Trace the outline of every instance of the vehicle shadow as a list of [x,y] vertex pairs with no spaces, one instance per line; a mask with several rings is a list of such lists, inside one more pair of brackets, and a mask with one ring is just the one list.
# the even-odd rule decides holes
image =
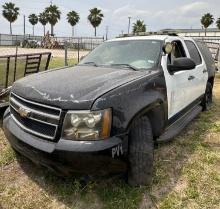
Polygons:
[[4,113],[7,108],[1,108],[0,111],[0,128],[2,128],[3,122],[3,117]]

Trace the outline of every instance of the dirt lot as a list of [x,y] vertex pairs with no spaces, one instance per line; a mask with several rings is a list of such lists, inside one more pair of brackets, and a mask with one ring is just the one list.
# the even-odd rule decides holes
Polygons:
[[[53,57],[64,57],[65,55],[65,53],[63,49],[41,49],[23,48],[18,48],[18,54],[38,53],[45,52],[51,52]],[[12,55],[16,53],[16,49],[12,47],[1,47],[0,50],[0,56],[8,55]],[[78,51],[68,50],[68,57],[75,58],[79,57],[78,56]],[[88,54],[89,51],[80,51],[80,57],[85,55]]]
[[220,209],[220,105],[220,76],[216,81],[214,92],[214,104],[209,112],[202,113],[187,127],[183,133],[172,142],[159,146],[155,153],[155,168],[153,184],[151,189],[147,188],[131,188],[125,184],[119,178],[108,178],[89,183],[85,186],[80,185],[79,181],[70,178],[66,179],[56,177],[49,171],[36,166],[28,160],[20,156],[16,157],[7,142],[0,128],[0,208],[8,209],[17,208],[55,208],[65,208],[80,209],[93,208],[97,209],[101,208],[112,209],[134,209],[138,208],[143,209],[152,208],[159,209],[180,209],[184,208],[195,209],[199,208],[203,209],[207,208],[216,209]]

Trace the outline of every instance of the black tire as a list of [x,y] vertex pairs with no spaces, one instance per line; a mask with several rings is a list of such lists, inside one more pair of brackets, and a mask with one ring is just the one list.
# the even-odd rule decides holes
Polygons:
[[213,98],[213,94],[212,92],[213,88],[212,84],[208,82],[206,88],[205,94],[203,99],[202,104],[203,111],[207,111],[209,110],[211,105],[213,101],[212,96]]
[[144,116],[137,119],[133,122],[130,133],[129,134],[129,149],[128,164],[129,162],[128,169],[128,184],[132,186],[150,186],[150,185],[152,181],[153,167],[154,153],[154,144],[152,131],[151,124],[148,118],[149,117]]

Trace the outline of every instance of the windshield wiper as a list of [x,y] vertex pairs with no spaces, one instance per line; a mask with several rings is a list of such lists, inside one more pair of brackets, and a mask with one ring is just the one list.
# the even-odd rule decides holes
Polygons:
[[91,65],[97,67],[98,65],[94,62],[86,62],[79,65]]
[[120,66],[132,69],[133,70],[137,71],[138,69],[133,66],[129,64],[111,64],[111,66]]

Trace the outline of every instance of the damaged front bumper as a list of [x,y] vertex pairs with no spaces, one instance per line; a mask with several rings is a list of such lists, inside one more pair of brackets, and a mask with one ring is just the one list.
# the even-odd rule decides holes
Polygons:
[[62,139],[55,143],[53,142],[41,139],[24,131],[16,124],[11,115],[8,108],[5,113],[3,121],[3,129],[6,137],[14,149],[31,160],[37,164],[43,165],[61,173],[65,174],[69,173],[92,174],[97,174],[97,172],[102,174],[118,172],[123,172],[126,168],[127,140],[118,137],[114,137],[103,140],[95,141],[74,141]]
[[9,88],[3,89],[1,90],[0,88],[0,108],[7,107],[9,104],[9,96],[11,89],[11,87],[7,87]]

